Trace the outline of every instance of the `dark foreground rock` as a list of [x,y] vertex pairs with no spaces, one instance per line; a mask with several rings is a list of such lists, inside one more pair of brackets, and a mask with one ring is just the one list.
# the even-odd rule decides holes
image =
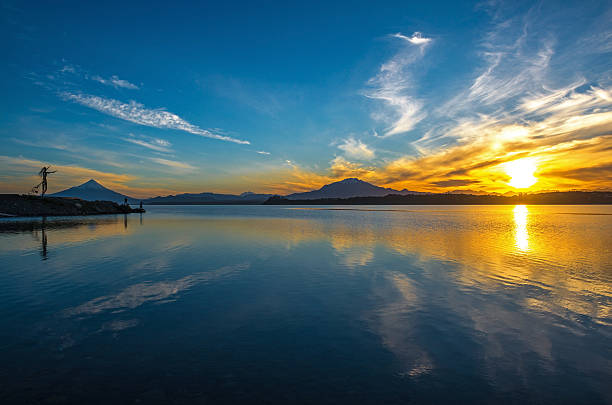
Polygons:
[[51,197],[44,197],[26,195],[10,194],[0,194],[0,217],[25,216],[70,216],[87,215],[118,214],[144,212],[144,210],[123,205],[108,201],[89,201],[73,198]]

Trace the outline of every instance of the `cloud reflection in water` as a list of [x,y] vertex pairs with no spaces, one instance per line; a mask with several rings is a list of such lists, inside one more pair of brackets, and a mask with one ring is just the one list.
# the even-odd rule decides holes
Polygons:
[[240,265],[226,266],[213,271],[196,273],[173,281],[165,281],[153,283],[141,283],[135,284],[114,295],[102,296],[75,307],[64,310],[65,315],[69,316],[86,315],[92,315],[100,313],[104,311],[112,311],[126,309],[134,309],[146,303],[160,302],[172,298],[196,285],[220,278],[235,272],[245,270],[249,267],[249,264],[238,264]]

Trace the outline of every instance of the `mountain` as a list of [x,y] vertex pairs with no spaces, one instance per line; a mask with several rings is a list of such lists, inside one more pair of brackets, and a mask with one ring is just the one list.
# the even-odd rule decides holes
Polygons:
[[144,204],[153,204],[157,205],[170,204],[168,205],[177,204],[255,204],[262,203],[274,195],[271,194],[258,194],[250,192],[246,192],[239,195],[225,194],[221,194],[205,192],[197,194],[189,193],[165,196],[160,196],[144,200],[143,201]]
[[[389,188],[379,187],[356,178],[348,178],[343,180],[326,185],[317,190],[307,192],[291,194],[283,198],[291,200],[308,200],[326,198],[378,197],[386,196],[390,194],[403,195],[409,195],[428,194],[404,190],[396,190]],[[276,195],[270,194],[259,194],[248,191],[239,195],[229,194],[220,194],[207,192],[201,193],[186,193],[174,195],[160,196],[142,200],[144,204],[160,205],[203,204],[260,204]],[[78,198],[89,201],[111,201],[121,203],[127,198],[130,204],[138,204],[140,200],[118,193],[103,186],[92,179],[85,183],[51,195],[55,197],[69,197]]]
[[141,201],[116,192],[105,187],[93,179],[91,179],[83,184],[49,195],[55,197],[65,197],[78,198],[89,201],[110,201],[118,203],[124,203],[125,198],[127,198],[129,203],[135,204]]
[[291,200],[305,200],[325,198],[340,198],[363,197],[379,197],[391,194],[407,195],[408,194],[424,194],[422,193],[405,190],[396,190],[389,188],[379,187],[356,178],[349,178],[326,185],[317,190],[306,192],[290,194],[284,198]]

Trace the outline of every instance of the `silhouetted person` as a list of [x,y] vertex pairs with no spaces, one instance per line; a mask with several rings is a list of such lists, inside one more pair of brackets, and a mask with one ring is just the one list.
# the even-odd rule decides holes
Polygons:
[[42,191],[41,196],[43,197],[47,190],[47,175],[49,174],[57,172],[55,171],[49,171],[50,167],[51,166],[47,167],[43,167],[39,172],[39,176],[43,177],[42,178],[42,182],[38,186],[42,186]]
[[124,205],[127,206],[128,206],[128,200],[126,197],[124,200]]
[[142,201],[140,201],[139,206],[139,207],[142,211],[143,208],[143,204]]

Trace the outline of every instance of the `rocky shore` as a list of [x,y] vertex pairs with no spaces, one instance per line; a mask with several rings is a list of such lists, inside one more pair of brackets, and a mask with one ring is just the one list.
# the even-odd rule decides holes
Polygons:
[[91,215],[114,214],[139,213],[145,211],[139,208],[132,208],[127,205],[122,205],[108,201],[89,201],[73,198],[51,197],[44,197],[28,195],[8,194],[0,194],[0,217],[21,217],[44,216],[68,216]]

